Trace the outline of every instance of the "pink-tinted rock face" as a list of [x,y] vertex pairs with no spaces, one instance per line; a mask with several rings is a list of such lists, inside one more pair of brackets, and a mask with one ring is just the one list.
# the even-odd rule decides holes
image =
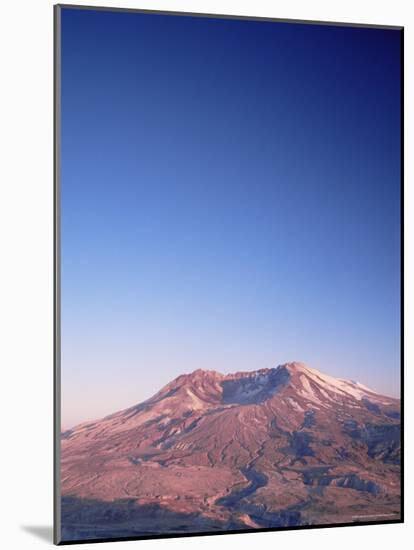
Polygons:
[[62,434],[61,484],[63,533],[69,538],[127,536],[151,533],[188,532],[311,524],[342,523],[400,518],[400,448],[399,401],[376,393],[356,382],[335,379],[299,363],[290,363],[271,369],[223,375],[217,372],[200,370],[178,377],[145,402],[97,421],[80,425]]

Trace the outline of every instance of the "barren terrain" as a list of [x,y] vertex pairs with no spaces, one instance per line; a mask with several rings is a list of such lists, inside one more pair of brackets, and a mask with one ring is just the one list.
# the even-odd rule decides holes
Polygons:
[[92,538],[244,529],[399,519],[400,510],[400,401],[380,395],[355,382],[336,379],[299,363],[290,363],[271,369],[223,375],[214,371],[198,371],[178,377],[147,401],[98,421],[82,424],[62,434],[61,484],[62,490],[62,537],[71,540]]

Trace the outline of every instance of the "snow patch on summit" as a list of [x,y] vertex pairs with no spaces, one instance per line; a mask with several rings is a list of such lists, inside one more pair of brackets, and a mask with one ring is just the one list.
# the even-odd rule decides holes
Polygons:
[[374,391],[357,382],[348,381],[343,379],[338,379],[320,372],[309,367],[302,367],[301,371],[305,374],[301,375],[301,381],[305,388],[310,387],[309,381],[306,385],[302,380],[302,378],[306,377],[316,383],[321,392],[328,393],[326,392],[333,393],[340,397],[347,398],[351,397],[359,401],[369,398],[372,401],[378,401],[385,404],[384,400]]
[[303,389],[299,390],[300,394],[311,401],[323,406],[323,404],[316,394],[315,393],[307,377],[301,374],[299,379],[301,383]]

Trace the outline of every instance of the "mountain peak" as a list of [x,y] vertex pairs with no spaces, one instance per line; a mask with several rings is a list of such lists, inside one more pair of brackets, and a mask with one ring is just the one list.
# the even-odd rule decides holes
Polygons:
[[[191,415],[231,407],[258,406],[267,405],[281,411],[287,416],[309,410],[317,410],[332,413],[340,407],[349,407],[353,410],[362,409],[378,410],[385,407],[393,415],[399,406],[399,400],[379,394],[357,382],[338,378],[325,374],[298,361],[293,361],[271,368],[265,368],[253,371],[241,371],[225,374],[212,370],[197,369],[190,373],[182,374],[167,384],[149,399],[127,409],[116,412],[104,418],[110,425],[114,421],[118,429],[122,430],[156,418],[175,416],[186,418]],[[83,425],[78,425],[81,432]]]
[[[360,384],[326,375],[299,362],[290,362],[272,368],[226,374],[200,369],[178,377],[145,402],[97,421],[84,423],[62,434],[62,486],[64,494],[90,500],[117,501],[140,494],[140,504],[154,505],[168,505],[182,517],[183,503],[197,502],[197,509],[203,509],[207,498],[213,507],[207,511],[221,519],[227,505],[232,509],[234,500],[248,511],[254,510],[256,522],[261,512],[268,518],[268,509],[259,499],[268,494],[280,494],[281,501],[291,503],[292,493],[288,482],[294,477],[295,488],[298,492],[297,507],[303,511],[303,495],[314,495],[317,499],[332,487],[328,503],[343,502],[342,494],[351,489],[350,500],[354,505],[357,491],[363,491],[363,502],[372,497],[375,508],[384,496],[386,506],[394,506],[390,498],[398,489],[397,469],[400,458],[400,405],[398,400],[378,395]],[[250,487],[262,487],[269,482],[269,492],[259,490],[249,502]],[[189,493],[188,479],[196,479],[193,494]],[[308,491],[313,485],[318,491]]]
[[301,362],[293,361],[294,362],[289,362],[280,366],[283,368],[285,368],[290,372],[301,372],[309,370],[309,368],[305,363]]
[[238,371],[226,374],[225,374],[213,369],[205,369],[199,368],[193,371],[180,375],[170,383],[175,383],[176,381],[183,382],[187,381],[191,382],[205,379],[210,380],[214,379],[219,380],[230,380],[246,378],[255,378],[271,374],[278,370],[286,370],[292,374],[294,373],[311,371],[318,372],[314,369],[311,369],[301,362],[294,361],[287,363],[281,364],[276,367],[268,368],[263,368],[255,370]]
[[301,401],[305,407],[311,404],[326,408],[335,406],[344,400],[359,401],[366,400],[388,404],[392,401],[357,382],[338,378],[325,374],[298,361],[292,361],[273,368],[265,368],[253,371],[239,371],[227,374],[223,374],[215,370],[197,369],[189,373],[181,375],[168,384],[149,401],[156,402],[166,398],[174,400],[179,408],[187,406],[198,409],[209,407],[217,403],[232,404],[259,404],[277,395],[287,395]]
[[199,368],[184,376],[187,376],[192,379],[197,378],[219,378],[223,376],[222,374],[215,370],[211,369],[203,369]]

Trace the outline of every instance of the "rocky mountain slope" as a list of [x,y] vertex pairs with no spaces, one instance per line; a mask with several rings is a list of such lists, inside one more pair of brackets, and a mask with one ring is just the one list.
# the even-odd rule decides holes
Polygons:
[[63,535],[67,538],[87,538],[221,530],[398,519],[400,506],[400,401],[380,395],[356,382],[337,379],[298,363],[290,363],[271,369],[223,375],[217,372],[200,370],[178,377],[145,402],[94,422],[85,423],[63,433],[61,470]]

